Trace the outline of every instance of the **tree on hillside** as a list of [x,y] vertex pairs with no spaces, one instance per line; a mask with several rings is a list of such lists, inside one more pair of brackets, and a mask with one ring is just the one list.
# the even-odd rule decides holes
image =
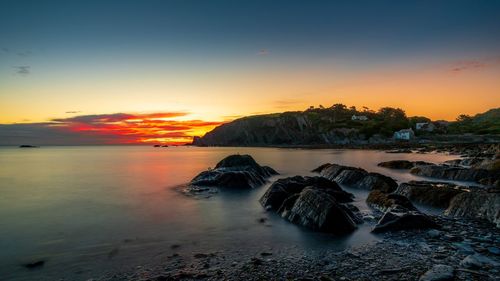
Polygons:
[[383,107],[377,113],[377,117],[381,122],[380,133],[386,136],[390,136],[396,131],[409,127],[409,121],[406,115],[405,111],[399,108]]

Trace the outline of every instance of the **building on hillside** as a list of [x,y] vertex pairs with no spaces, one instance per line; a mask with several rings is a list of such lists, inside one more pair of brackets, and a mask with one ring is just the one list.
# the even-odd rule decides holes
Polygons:
[[420,123],[416,123],[416,125],[415,126],[417,131],[422,131],[433,132],[436,127],[433,123],[429,122],[424,122]]
[[351,120],[356,121],[367,121],[368,119],[368,117],[367,116],[359,115],[360,116],[356,115],[353,115],[351,119]]
[[409,129],[403,129],[394,133],[394,136],[393,136],[395,140],[410,140],[414,138],[415,136],[414,132],[411,128]]

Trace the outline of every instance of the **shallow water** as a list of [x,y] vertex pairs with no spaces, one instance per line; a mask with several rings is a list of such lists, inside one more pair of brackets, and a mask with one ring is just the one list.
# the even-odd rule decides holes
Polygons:
[[[287,222],[273,214],[265,212],[257,201],[269,185],[250,190],[219,193],[208,199],[194,199],[179,193],[177,186],[184,184],[201,171],[213,166],[225,156],[236,153],[252,155],[259,164],[273,166],[283,177],[295,175],[310,175],[310,170],[327,162],[360,167],[372,172],[380,172],[402,182],[420,178],[403,171],[395,171],[375,166],[379,162],[397,159],[417,160],[438,163],[457,157],[441,154],[391,154],[380,151],[356,150],[323,150],[256,148],[218,148],[176,147],[162,148],[127,146],[45,147],[32,149],[0,148],[0,280],[52,280],[64,277],[70,280],[84,280],[110,272],[128,270],[138,265],[158,262],[174,252],[185,254],[216,251],[245,252],[294,246],[301,249],[341,250],[347,247],[375,241],[379,238],[369,233],[370,225],[366,223],[350,236],[338,237],[308,231]],[[29,271],[20,265],[38,259],[48,260],[43,268]],[[363,201],[368,192],[348,189],[357,196],[355,204],[363,210],[369,211]],[[264,224],[258,222],[258,218],[268,218],[268,222]],[[172,250],[171,245],[180,245]]]

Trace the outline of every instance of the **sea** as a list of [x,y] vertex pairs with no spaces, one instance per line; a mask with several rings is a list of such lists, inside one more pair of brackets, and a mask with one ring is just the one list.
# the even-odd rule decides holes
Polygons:
[[[341,236],[314,232],[290,223],[275,214],[266,212],[258,201],[274,179],[296,175],[314,175],[311,170],[326,162],[364,168],[368,171],[382,173],[395,179],[400,183],[412,180],[426,180],[406,172],[378,167],[377,163],[390,160],[403,159],[440,163],[458,157],[440,153],[417,154],[398,154],[372,150],[306,149],[232,147],[194,147],[188,146],[166,147],[134,146],[48,146],[35,148],[0,147],[0,280],[86,280],[107,274],[125,271],[155,263],[159,264],[172,253],[188,256],[202,252],[258,253],[263,250],[289,249],[341,251],[349,247],[376,242],[381,238],[369,232],[373,225],[363,224],[351,235]],[[216,165],[218,161],[231,154],[250,154],[260,165],[268,165],[281,173],[264,186],[248,190],[225,190],[206,198],[191,197],[181,192],[187,183],[200,172]],[[367,191],[344,188],[356,196],[354,204],[364,212],[371,212],[365,202]],[[29,269],[23,265],[42,260],[46,262],[41,267]]]

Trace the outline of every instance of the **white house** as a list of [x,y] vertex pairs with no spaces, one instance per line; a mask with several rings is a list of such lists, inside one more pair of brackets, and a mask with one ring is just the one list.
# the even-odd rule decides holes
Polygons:
[[416,123],[416,125],[415,126],[417,131],[426,131],[431,132],[435,129],[435,125],[433,123],[427,122],[423,122],[421,123]]
[[356,121],[367,121],[368,119],[368,117],[366,116],[361,116],[353,115],[351,119],[351,120]]
[[414,132],[411,128],[409,129],[403,129],[394,133],[394,139],[399,140],[411,140],[415,136]]

